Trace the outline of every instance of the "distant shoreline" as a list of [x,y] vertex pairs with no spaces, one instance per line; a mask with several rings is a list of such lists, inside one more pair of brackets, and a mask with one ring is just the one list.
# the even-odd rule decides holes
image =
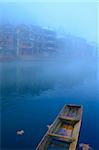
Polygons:
[[40,56],[34,57],[18,57],[14,56],[16,57],[12,56],[2,56],[4,57],[0,56],[0,63],[11,62],[22,62],[20,61],[25,62],[29,62],[34,61],[32,62],[40,61],[45,62],[43,61],[50,62],[64,62],[79,61],[84,61],[88,60],[91,61],[96,61],[97,59],[97,57],[93,56],[95,57],[91,56],[92,57],[88,56],[86,60],[86,55],[85,57],[79,57],[73,56],[75,57],[71,56],[67,57],[68,56],[63,56],[57,57],[59,56],[55,56],[43,57],[45,56],[39,57]]

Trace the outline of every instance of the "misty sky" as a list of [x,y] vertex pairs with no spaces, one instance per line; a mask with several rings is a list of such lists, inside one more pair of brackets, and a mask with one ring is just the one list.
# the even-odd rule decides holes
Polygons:
[[86,39],[89,41],[97,41],[98,27],[97,29],[98,24],[97,13],[98,4],[95,1],[91,0],[86,2],[79,0],[79,2],[62,0],[61,2],[60,2],[56,0],[53,2],[47,2],[49,1],[44,2],[43,0],[35,1],[37,2],[32,1],[28,1],[28,3],[23,0],[20,1],[22,2],[17,2],[20,0],[14,0],[14,3],[11,3],[11,1],[5,0],[1,0],[0,2],[4,2],[2,3],[0,3],[0,23],[9,23],[16,24],[20,23],[31,24],[37,24],[43,26],[47,26],[52,27],[62,32],[65,31],[68,33],[85,38]]

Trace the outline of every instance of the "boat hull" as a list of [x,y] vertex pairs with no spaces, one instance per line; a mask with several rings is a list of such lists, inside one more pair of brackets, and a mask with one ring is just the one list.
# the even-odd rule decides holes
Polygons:
[[49,127],[47,133],[46,133],[37,147],[36,150],[76,150],[78,140],[80,131],[81,124],[82,118],[83,107],[78,105],[65,105],[55,120]]

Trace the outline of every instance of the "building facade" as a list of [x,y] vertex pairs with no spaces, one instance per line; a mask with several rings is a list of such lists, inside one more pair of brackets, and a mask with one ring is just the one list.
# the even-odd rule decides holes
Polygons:
[[15,37],[15,33],[14,26],[13,26],[9,24],[10,25],[6,25],[0,26],[0,55],[4,56],[7,55],[5,56],[10,56],[14,55],[15,56],[16,55],[15,44],[15,39],[16,41]]

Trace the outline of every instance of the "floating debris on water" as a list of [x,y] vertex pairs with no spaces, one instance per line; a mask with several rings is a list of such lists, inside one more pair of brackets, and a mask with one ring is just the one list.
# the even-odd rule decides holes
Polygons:
[[17,133],[17,135],[23,135],[24,134],[24,130],[18,130]]
[[78,145],[80,146],[79,147],[83,148],[81,149],[84,150],[93,150],[93,148],[88,145],[90,144],[86,144],[82,143]]

